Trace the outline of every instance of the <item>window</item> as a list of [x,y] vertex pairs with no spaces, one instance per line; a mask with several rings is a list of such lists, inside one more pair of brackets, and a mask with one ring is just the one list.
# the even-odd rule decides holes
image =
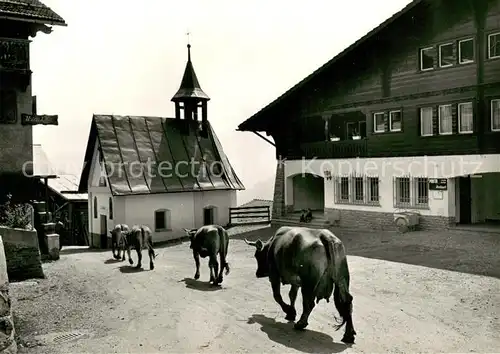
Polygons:
[[341,177],[340,184],[340,200],[345,201],[349,201],[349,178],[347,177]]
[[458,129],[459,133],[473,133],[473,109],[472,102],[468,102],[466,103],[460,103],[458,106]]
[[448,67],[453,66],[454,62],[455,64],[455,59],[453,43],[446,43],[448,44],[443,44],[439,46],[439,66],[442,67]]
[[364,200],[364,192],[363,178],[361,177],[354,177],[354,200],[357,202],[363,202]]
[[378,133],[386,131],[385,130],[385,125],[384,112],[380,112],[378,113],[374,113],[374,132]]
[[170,211],[166,209],[155,210],[155,216],[154,214],[155,220],[155,230],[158,231],[166,231],[171,229],[170,226]]
[[397,131],[401,131],[402,120],[402,116],[401,111],[397,110],[399,111],[393,111],[389,112],[389,125],[390,131],[394,131],[393,132]]
[[106,185],[106,171],[105,169],[103,156],[101,152],[98,152],[99,160],[100,173],[99,180],[99,186],[101,187],[105,187]]
[[438,114],[439,130],[439,134],[441,135],[445,135],[452,134],[452,105],[440,105],[439,108]]
[[429,199],[428,196],[429,192],[428,185],[428,179],[421,177],[416,178],[404,177],[396,177],[394,180],[394,207],[399,208],[427,208]]
[[459,41],[458,44],[459,60],[459,64],[464,64],[474,62],[474,56],[475,50],[474,45],[474,41],[471,37],[471,39],[467,39]]
[[368,190],[369,188],[368,195],[368,202],[371,203],[378,203],[379,201],[379,181],[378,177],[368,177]]
[[428,190],[429,192],[428,183],[428,179],[426,178],[416,178],[415,183],[416,181],[416,205],[419,206],[427,206],[428,204]]
[[396,201],[397,205],[403,205],[410,204],[411,197],[410,194],[410,179],[411,178],[407,177],[396,178]]
[[427,47],[429,48],[424,48],[420,50],[420,69],[423,71],[433,70],[434,68],[434,47]]
[[109,202],[108,200],[109,206],[109,219],[112,220],[113,218],[113,202],[112,197],[109,197]]
[[491,130],[494,131],[500,131],[500,99],[496,99],[491,101]]
[[420,109],[420,124],[421,136],[432,136],[433,134],[433,107],[424,107]]
[[488,37],[488,56],[490,59],[495,58],[500,58],[500,33],[493,33],[495,34],[490,34]]
[[98,216],[98,208],[97,199],[94,195],[93,206],[93,214],[94,218],[97,218]]
[[379,204],[379,181],[378,177],[366,177],[353,175],[348,177],[335,177],[335,204],[342,204],[367,205],[378,206]]

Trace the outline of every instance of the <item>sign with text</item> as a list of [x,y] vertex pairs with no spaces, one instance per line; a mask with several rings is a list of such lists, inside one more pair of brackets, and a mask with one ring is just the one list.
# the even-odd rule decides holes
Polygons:
[[436,190],[438,191],[447,190],[447,179],[445,178],[433,178],[429,179],[429,190]]
[[22,121],[20,122],[24,125],[58,125],[58,115],[46,115],[26,114],[22,114],[21,117]]

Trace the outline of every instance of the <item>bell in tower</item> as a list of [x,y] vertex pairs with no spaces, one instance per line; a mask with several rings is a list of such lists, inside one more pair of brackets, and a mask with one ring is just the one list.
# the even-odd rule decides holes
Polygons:
[[187,44],[188,52],[188,59],[180,87],[177,92],[173,97],[172,100],[175,104],[175,119],[183,119],[194,122],[198,122],[201,114],[201,124],[203,128],[203,131],[205,131],[207,119],[207,103],[210,99],[201,88],[191,61],[191,52],[190,54],[191,45]]

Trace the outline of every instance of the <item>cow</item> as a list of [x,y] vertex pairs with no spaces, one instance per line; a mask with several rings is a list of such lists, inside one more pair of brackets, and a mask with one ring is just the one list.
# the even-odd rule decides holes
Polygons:
[[[349,292],[350,277],[344,245],[333,233],[325,229],[314,229],[299,227],[289,227],[285,226],[278,229],[275,234],[265,243],[260,240],[252,242],[245,239],[246,244],[256,247],[255,257],[257,262],[256,278],[268,277],[271,284],[274,299],[279,304],[286,315],[285,319],[295,321],[296,317],[295,302],[297,297],[298,289],[301,288],[303,304],[303,311],[299,321],[295,323],[294,328],[298,330],[304,330],[308,324],[308,318],[317,303],[324,298],[328,303],[333,292],[334,305],[342,318],[337,320],[336,331],[346,324],[346,328],[342,341],[346,343],[354,343],[355,332],[352,319],[352,296]],[[280,290],[281,285],[292,285],[289,292],[290,306],[283,301]]]
[[155,259],[157,255],[154,250],[152,240],[152,233],[149,227],[144,225],[139,226],[135,224],[130,231],[126,233],[123,239],[124,243],[124,252],[127,251],[128,258],[131,265],[133,265],[133,261],[131,257],[131,249],[132,247],[136,249],[138,257],[138,262],[136,266],[138,269],[142,267],[142,249],[147,247],[150,260],[150,270],[154,270],[154,264],[153,260]]
[[[113,258],[124,261],[125,259],[125,251],[124,242],[125,236],[129,231],[128,225],[124,224],[117,224],[111,231],[110,229],[112,250]],[[122,257],[120,256],[122,249],[123,251]],[[117,253],[114,252],[117,251]]]
[[[190,240],[190,247],[193,251],[193,256],[195,261],[196,269],[194,277],[196,280],[200,278],[200,256],[203,258],[209,257],[210,278],[209,282],[216,286],[223,282],[223,271],[226,270],[226,275],[229,275],[230,269],[227,260],[229,237],[226,230],[222,226],[216,225],[207,225],[201,227],[198,229],[184,229]],[[219,269],[219,264],[217,260],[217,253],[220,257],[220,272]]]

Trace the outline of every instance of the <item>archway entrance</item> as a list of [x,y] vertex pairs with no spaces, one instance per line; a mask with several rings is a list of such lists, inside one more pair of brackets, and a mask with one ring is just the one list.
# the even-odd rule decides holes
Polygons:
[[319,176],[308,173],[304,174],[299,174],[292,177],[293,199],[293,211],[300,211],[308,208],[314,211],[324,210],[324,177]]

